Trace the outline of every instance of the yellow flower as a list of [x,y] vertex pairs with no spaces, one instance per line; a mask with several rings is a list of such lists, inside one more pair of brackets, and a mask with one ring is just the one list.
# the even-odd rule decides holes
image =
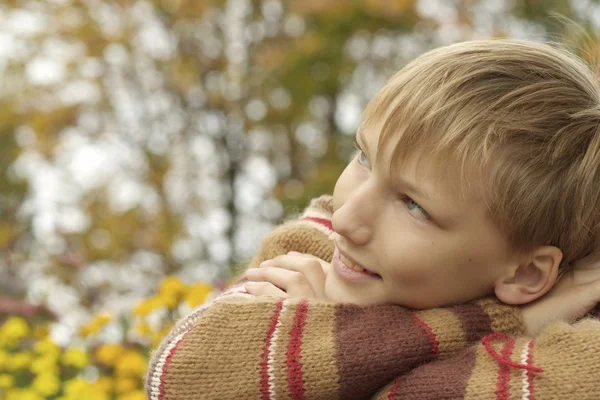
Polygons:
[[149,314],[153,311],[163,306],[163,303],[156,297],[146,299],[142,300],[135,308],[133,312],[135,316],[145,316]]
[[48,338],[49,332],[49,327],[46,325],[38,325],[33,328],[33,333],[32,335],[34,338],[39,340]]
[[133,376],[142,377],[146,370],[147,365],[147,361],[139,352],[132,350],[127,350],[118,360],[115,366],[116,371],[117,375],[124,376]]
[[108,344],[104,344],[97,348],[95,352],[95,357],[99,362],[110,366],[114,365],[119,357],[125,350],[122,345]]
[[191,286],[190,287],[185,298],[185,302],[192,307],[195,307],[205,302],[209,294],[213,291],[213,287],[207,284],[203,283],[199,283]]
[[77,348],[71,348],[67,349],[63,355],[62,360],[63,365],[70,366],[80,369],[84,368],[89,362],[89,358],[87,353],[83,349]]
[[7,368],[8,364],[9,357],[10,355],[4,350],[0,349],[0,370],[3,370]]
[[17,341],[29,335],[30,331],[29,327],[26,321],[22,317],[14,317],[14,316],[7,319],[4,324],[0,328],[0,344],[4,343],[6,345],[13,345]]
[[86,392],[89,388],[90,385],[87,381],[80,377],[76,377],[76,378],[69,380],[64,383],[64,388],[65,394],[70,395]]
[[12,375],[4,374],[0,374],[0,389],[6,389],[10,388],[14,386],[14,378]]
[[59,370],[58,359],[58,355],[55,356],[51,354],[47,355],[43,355],[33,360],[28,369],[33,373],[38,374],[47,373],[51,373],[58,374]]
[[181,281],[180,279],[174,276],[168,276],[162,281],[159,289],[159,293],[166,294],[174,296],[178,296],[178,295],[183,293],[185,289],[185,285]]
[[179,296],[172,292],[162,293],[161,291],[155,298],[158,304],[172,310],[175,309],[178,304],[179,300]]
[[31,353],[21,352],[23,353],[18,353],[10,355],[7,361],[7,369],[10,371],[14,371],[26,369],[30,366],[31,362],[32,364],[33,357]]
[[126,377],[117,377],[115,384],[115,391],[119,393],[128,392],[133,391],[131,390],[138,389],[141,385],[141,380],[131,377],[124,376]]
[[58,392],[60,388],[60,381],[57,375],[50,373],[46,372],[39,375],[33,380],[32,385],[36,392],[46,397],[52,396]]
[[147,398],[145,392],[141,390],[136,390],[119,396],[117,400],[147,400]]
[[15,389],[17,388],[7,391],[6,395],[5,400],[44,400],[44,398],[37,393],[31,389],[27,388],[23,389]]
[[106,324],[112,320],[112,318],[109,314],[105,313],[99,314],[87,324],[81,327],[79,332],[81,336],[86,337],[90,335],[94,334],[101,330]]
[[144,336],[148,335],[153,332],[152,331],[150,327],[147,323],[139,323],[136,328],[137,332],[141,335],[145,335]]
[[104,393],[111,392],[113,389],[114,383],[112,378],[107,376],[103,376],[99,378],[98,379],[98,380],[91,385],[94,387],[95,392],[100,392]]
[[58,357],[61,351],[60,347],[50,340],[48,339],[43,339],[35,342],[34,347],[35,352],[41,355],[47,356]]
[[104,392],[97,391],[97,387],[93,384],[79,377],[70,380],[65,382],[64,387],[64,396],[58,399],[69,400],[78,400],[82,399],[89,400],[108,400],[109,398],[108,394]]

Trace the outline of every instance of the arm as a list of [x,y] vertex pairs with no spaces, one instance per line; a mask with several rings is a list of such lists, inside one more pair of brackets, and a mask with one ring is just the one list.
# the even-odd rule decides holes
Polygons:
[[517,339],[509,336],[489,335],[480,343],[464,351],[456,357],[427,364],[415,369],[408,374],[398,377],[372,398],[381,400],[412,398],[477,399],[576,399],[600,399],[600,387],[597,383],[600,366],[600,322],[592,319],[585,319],[573,325],[562,322],[556,322],[546,328],[534,339],[523,337]]
[[451,356],[492,332],[500,331],[520,335],[522,327],[517,309],[499,304],[491,300],[483,300],[467,305],[417,312],[402,307],[386,305],[367,307],[319,302],[311,300],[256,297],[245,294],[235,294],[220,298],[186,318],[163,342],[153,356],[148,373],[146,389],[149,399],[242,398],[249,399],[272,398],[327,398],[365,398],[373,395],[387,383],[426,362]]

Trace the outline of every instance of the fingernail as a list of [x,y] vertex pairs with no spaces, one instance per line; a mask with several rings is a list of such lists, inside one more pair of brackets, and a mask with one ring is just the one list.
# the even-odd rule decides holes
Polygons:
[[301,255],[302,253],[295,251],[291,251],[286,254],[290,255]]
[[257,272],[255,268],[251,268],[247,270],[246,269],[245,276],[255,276]]

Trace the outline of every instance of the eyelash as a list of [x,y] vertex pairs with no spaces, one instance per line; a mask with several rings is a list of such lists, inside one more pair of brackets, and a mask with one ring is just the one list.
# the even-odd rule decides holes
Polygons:
[[[404,196],[402,200],[403,200],[406,206],[408,211],[416,218],[428,221],[430,220],[430,217],[426,210],[422,207],[415,201],[411,198],[407,196]],[[420,215],[422,216],[417,216],[411,213],[410,210],[409,205],[412,201],[417,208],[421,210]]]

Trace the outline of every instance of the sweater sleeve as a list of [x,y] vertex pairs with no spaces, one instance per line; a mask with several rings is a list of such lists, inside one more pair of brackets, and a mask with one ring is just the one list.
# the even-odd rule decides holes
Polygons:
[[464,305],[416,312],[399,306],[383,305],[364,307],[347,304],[335,304],[302,299],[282,299],[237,293],[224,296],[197,310],[177,325],[154,353],[146,379],[146,389],[149,400],[219,399],[224,398],[267,399],[301,398],[320,399],[363,399],[374,395],[388,383],[423,364],[451,357],[493,332],[522,333],[522,326],[517,310],[488,299]]
[[249,264],[249,268],[257,267],[261,262],[292,251],[313,255],[331,263],[334,246],[333,242],[329,237],[332,232],[331,222],[332,208],[332,196],[322,196],[311,201],[309,205],[299,217],[289,220],[276,228],[265,237],[261,243],[257,252]]
[[483,337],[480,342],[464,350],[455,356],[423,365],[402,376],[398,377],[372,398],[380,400],[413,398],[424,399],[442,398],[447,399],[490,399],[494,398],[510,400],[533,399],[600,399],[600,387],[598,383],[598,372],[600,368],[600,321],[589,318],[572,325],[562,322],[557,322],[549,326],[535,338],[515,337],[495,333]]

